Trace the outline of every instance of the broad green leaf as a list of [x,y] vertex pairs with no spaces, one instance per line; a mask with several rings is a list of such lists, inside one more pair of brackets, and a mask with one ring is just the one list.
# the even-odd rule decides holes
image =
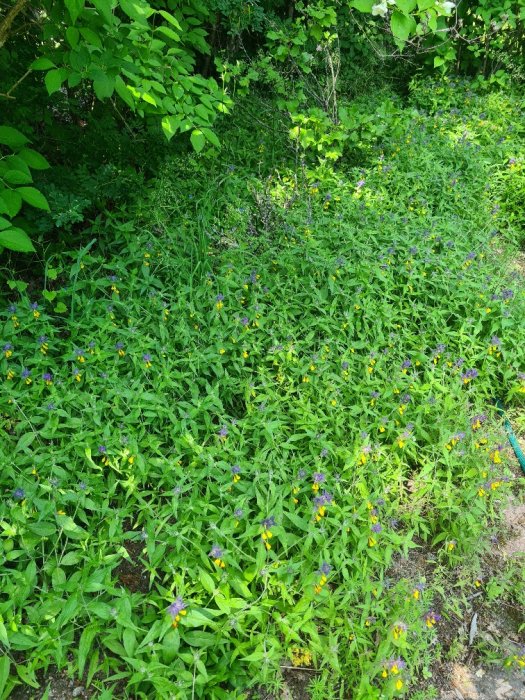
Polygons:
[[114,77],[102,71],[97,71],[96,76],[93,81],[93,85],[96,96],[100,100],[111,97],[115,87],[115,81]]
[[33,187],[19,187],[17,190],[22,197],[23,200],[32,206],[43,210],[50,211],[48,202],[44,195],[40,191]]
[[59,90],[66,77],[65,71],[62,69],[53,69],[48,72],[45,77],[45,84],[49,95],[50,95]]
[[41,537],[48,537],[54,535],[56,532],[56,526],[54,523],[42,521],[28,525],[28,529],[33,533]]
[[32,149],[28,148],[23,148],[18,154],[19,157],[22,158],[29,167],[36,170],[43,170],[49,168],[50,166],[46,158],[36,151]]
[[79,30],[75,27],[71,26],[66,29],[66,38],[71,47],[74,48],[76,47],[79,41],[80,35]]
[[350,2],[350,6],[364,13],[371,13],[372,8],[375,3],[374,0],[353,0]]
[[49,58],[45,57],[40,57],[34,60],[30,65],[31,70],[47,70],[51,69],[55,67],[55,65]]
[[0,246],[5,247],[17,252],[35,252],[35,249],[29,237],[25,231],[17,227],[13,227],[0,232]]
[[130,108],[134,108],[135,104],[132,96],[130,91],[121,76],[117,75],[115,79],[115,90],[119,96]]
[[162,119],[161,125],[164,133],[169,142],[175,134],[179,130],[181,123],[179,118],[174,116],[167,116]]
[[445,63],[445,58],[444,58],[440,56],[435,56],[434,59],[434,68],[441,66]]
[[97,11],[103,18],[106,23],[111,27],[114,23],[114,16],[112,13],[112,4],[111,0],[90,0],[97,10]]
[[167,22],[171,24],[177,29],[182,32],[183,31],[181,26],[177,19],[171,14],[163,10],[158,11],[158,12]]
[[12,169],[4,173],[3,176],[4,181],[12,185],[24,185],[32,182],[32,178],[31,174],[27,171],[18,170]]
[[191,142],[194,149],[197,153],[201,152],[205,144],[206,139],[202,131],[198,129],[193,131],[190,137]]
[[395,10],[392,14],[390,23],[392,32],[395,38],[399,40],[400,42],[405,43],[409,36],[415,31],[416,23],[413,17],[408,17],[397,10]]
[[396,0],[396,4],[403,14],[408,15],[415,9],[417,3],[416,0]]
[[100,630],[98,625],[92,624],[84,629],[79,640],[78,651],[78,673],[79,677],[82,677],[89,652],[91,648],[93,641]]
[[29,139],[24,136],[21,132],[16,129],[12,127],[6,126],[0,126],[0,144],[9,146],[12,150],[17,150],[29,142]]
[[[10,667],[10,661],[8,655],[2,655],[0,658],[0,697],[4,697],[4,691],[7,681],[9,677]],[[4,642],[5,645],[5,639]]]
[[54,308],[54,311],[57,313],[63,313],[67,312],[68,308],[67,307],[63,302],[59,302]]
[[22,202],[22,198],[18,191],[13,189],[5,189],[0,191],[0,213],[6,213],[12,218],[17,215],[20,210]]
[[119,0],[119,4],[126,15],[132,19],[143,23],[154,11],[148,4],[139,0]]
[[4,218],[5,217],[0,216],[0,231],[10,227],[13,225],[12,224],[9,220]]
[[219,140],[215,133],[210,129],[206,127],[202,127],[202,131],[207,140],[212,144],[218,148],[220,148],[221,145]]
[[83,10],[85,4],[84,0],[64,0],[66,8],[69,12],[73,24],[75,24],[77,19]]
[[17,443],[16,447],[16,451],[25,451],[31,444],[34,440],[36,436],[36,432],[30,432],[21,436]]

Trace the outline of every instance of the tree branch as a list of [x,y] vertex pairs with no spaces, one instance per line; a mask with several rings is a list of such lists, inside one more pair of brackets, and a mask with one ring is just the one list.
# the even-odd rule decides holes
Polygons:
[[2,48],[6,42],[8,38],[11,27],[15,19],[19,13],[23,10],[25,6],[28,2],[28,0],[17,0],[14,6],[10,10],[5,17],[0,23],[0,48]]

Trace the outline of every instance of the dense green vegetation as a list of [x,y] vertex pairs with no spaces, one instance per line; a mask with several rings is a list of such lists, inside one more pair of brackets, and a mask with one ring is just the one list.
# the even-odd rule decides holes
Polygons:
[[501,513],[513,489],[524,485],[512,469],[494,399],[519,410],[525,397],[525,295],[514,261],[524,241],[525,139],[522,63],[523,4],[459,6],[432,2],[279,4],[101,2],[42,2],[37,11],[20,2],[8,33],[1,18],[0,233],[3,251],[0,311],[1,432],[0,575],[0,698],[16,697],[21,687],[39,698],[63,670],[97,698],[245,698],[279,692],[287,666],[309,668],[311,698],[436,698],[435,664],[453,656],[439,629],[460,615],[468,595],[481,591],[480,606],[510,599],[517,612],[510,637],[488,651],[480,640],[476,651],[516,669],[525,664],[525,651],[512,641],[525,629],[525,591],[519,562],[494,571],[486,563],[501,531]]

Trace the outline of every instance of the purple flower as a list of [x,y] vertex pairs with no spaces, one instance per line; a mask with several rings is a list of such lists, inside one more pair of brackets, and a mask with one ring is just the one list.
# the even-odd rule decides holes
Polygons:
[[411,399],[411,396],[407,393],[401,397],[401,402],[402,404],[406,404],[410,403]]
[[173,618],[176,618],[180,613],[183,610],[187,607],[183,600],[181,596],[178,596],[175,600],[167,609],[168,614]]
[[498,336],[494,335],[491,339],[490,344],[497,347],[501,345],[501,341]]
[[101,454],[105,454],[107,451],[107,449],[105,445],[100,445],[98,448],[98,452]]
[[347,361],[343,361],[342,364],[342,369],[346,371],[349,367],[349,362]]
[[382,527],[380,523],[375,523],[371,526],[371,530],[375,533],[379,533],[382,531]]
[[3,351],[5,352],[9,351],[13,349],[13,345],[9,342],[3,346]]
[[226,426],[223,426],[219,431],[218,433],[219,437],[224,438],[226,438],[228,435],[228,430]]
[[118,350],[120,350],[124,348],[124,343],[120,341],[115,344],[115,348]]
[[325,562],[324,561],[320,567],[319,572],[319,573],[326,576],[331,572],[332,568],[332,567],[329,563]]
[[242,518],[244,513],[243,509],[241,508],[236,508],[234,511],[234,516],[238,519]]
[[479,373],[477,369],[473,368],[470,369],[467,369],[466,372],[461,375],[461,379],[468,381],[477,378]]
[[314,483],[319,484],[317,483],[322,483],[325,481],[325,477],[326,478],[324,473],[317,472],[313,474],[313,479]]
[[304,479],[306,475],[306,470],[304,469],[300,469],[298,472],[298,476],[297,474],[298,479]]
[[404,361],[401,366],[402,369],[406,369],[410,368],[412,364],[410,360],[408,359]]
[[149,353],[145,353],[144,355],[143,353],[143,361],[147,363],[151,362],[151,356]]
[[84,350],[80,348],[76,348],[78,349],[75,349],[74,353],[77,358],[84,356],[85,354]]
[[87,489],[87,484],[83,481],[82,481],[78,483],[78,489],[82,491],[88,490]]
[[47,382],[52,382],[53,380],[53,375],[49,372],[47,372],[42,375],[43,380]]
[[27,379],[31,374],[31,370],[27,369],[23,369],[21,375],[21,376],[23,379]]
[[18,500],[23,500],[25,497],[25,490],[19,487],[14,490],[12,495],[13,499]]
[[261,521],[261,525],[267,530],[276,525],[275,518],[272,516],[268,516],[268,517],[264,519]]
[[214,559],[221,559],[223,555],[223,549],[217,545],[213,545],[211,550],[209,554],[210,557]]
[[406,664],[404,660],[399,657],[388,660],[387,665],[387,666],[390,670],[396,668],[397,670],[401,670],[405,668]]
[[17,310],[17,309],[16,305],[12,304],[10,304],[8,308],[8,312],[11,314],[15,314]]
[[248,317],[244,316],[246,317],[241,318],[241,323],[243,326],[247,326],[249,324],[249,320]]
[[46,406],[46,408],[48,411],[52,411],[56,409],[55,403],[51,402]]
[[501,296],[503,300],[508,300],[514,297],[514,291],[511,289],[505,289],[501,291]]
[[363,179],[362,179],[358,181],[356,185],[356,188],[359,189],[364,186],[366,181]]
[[233,465],[231,468],[231,472],[233,475],[238,474],[241,472],[241,469],[239,465]]
[[369,393],[371,398],[375,399],[379,398],[380,394],[381,393],[377,391],[373,391]]
[[46,343],[48,340],[47,336],[46,335],[42,335],[38,337],[38,343],[42,345]]
[[441,343],[437,345],[435,352],[439,354],[440,354],[445,351],[446,347],[446,345],[442,343]]
[[32,302],[30,305],[30,309],[33,310],[33,311],[38,309],[39,308],[39,304],[36,302]]
[[216,301],[219,302],[223,301],[224,299],[224,295],[220,293],[216,296]]
[[328,456],[328,450],[327,448],[323,448],[320,453],[320,457],[322,458],[326,458],[324,457]]

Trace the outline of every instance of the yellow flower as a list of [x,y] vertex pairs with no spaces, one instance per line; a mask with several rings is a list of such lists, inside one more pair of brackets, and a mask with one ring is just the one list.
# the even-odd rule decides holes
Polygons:
[[15,375],[14,371],[10,370],[8,370],[7,375],[7,380],[11,380],[13,379]]
[[395,686],[397,690],[401,690],[403,686],[403,682],[401,679],[397,679]]
[[221,355],[225,354],[225,350],[226,349],[222,348],[219,350],[219,354]]
[[368,539],[368,546],[371,547],[375,546],[377,543],[377,541],[371,535]]
[[249,353],[245,350],[244,352],[243,350],[242,357],[245,359],[247,359],[249,355]]

